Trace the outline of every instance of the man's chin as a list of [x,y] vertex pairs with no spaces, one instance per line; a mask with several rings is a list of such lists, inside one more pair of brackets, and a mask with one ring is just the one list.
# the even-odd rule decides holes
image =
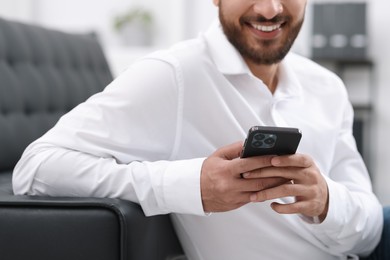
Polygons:
[[242,49],[240,52],[241,54],[245,59],[250,61],[255,64],[260,65],[270,65],[279,63],[285,57],[287,53],[285,51],[281,51],[281,49],[269,48],[261,48],[259,49],[255,49],[243,51]]

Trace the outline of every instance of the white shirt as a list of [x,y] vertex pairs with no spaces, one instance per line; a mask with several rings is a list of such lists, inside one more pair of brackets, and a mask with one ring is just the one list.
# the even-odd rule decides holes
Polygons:
[[[278,87],[273,96],[262,81],[254,77],[241,57],[227,40],[217,24],[196,39],[181,43],[168,50],[155,53],[139,60],[115,80],[101,93],[95,95],[61,118],[55,127],[28,147],[14,170],[13,182],[15,194],[62,196],[88,196],[121,198],[139,203],[147,215],[171,213],[180,239],[189,259],[215,260],[290,259],[338,259],[350,254],[368,253],[378,242],[382,228],[382,208],[372,191],[368,174],[356,147],[352,134],[353,112],[341,80],[333,74],[310,61],[295,54],[290,54],[281,62]],[[202,206],[200,190],[200,172],[204,159],[219,147],[244,139],[249,128],[254,125],[272,125],[298,127],[304,133],[297,152],[311,155],[325,177],[329,188],[329,212],[322,224],[315,224],[297,215],[279,215],[270,208],[270,202],[249,204],[233,211],[205,216]]]

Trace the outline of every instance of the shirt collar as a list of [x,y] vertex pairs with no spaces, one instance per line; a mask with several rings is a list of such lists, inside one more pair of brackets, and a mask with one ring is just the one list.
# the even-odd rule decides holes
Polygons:
[[289,53],[282,61],[279,68],[278,83],[274,96],[280,98],[293,98],[302,97],[302,85],[297,77],[293,67],[295,54]]
[[211,56],[219,71],[220,71],[224,74],[251,74],[250,70],[240,54],[235,48],[229,41],[225,35],[219,20],[216,20],[206,32],[205,31],[204,37],[209,49]]

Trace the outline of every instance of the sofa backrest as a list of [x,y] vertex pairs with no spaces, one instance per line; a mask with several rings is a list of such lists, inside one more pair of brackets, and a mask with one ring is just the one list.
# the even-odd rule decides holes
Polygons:
[[70,34],[36,26],[13,21],[8,21],[0,18],[0,172],[8,172],[12,170],[27,145],[42,135],[56,123],[61,116],[93,94],[101,91],[113,78],[101,47],[96,38],[91,35]]

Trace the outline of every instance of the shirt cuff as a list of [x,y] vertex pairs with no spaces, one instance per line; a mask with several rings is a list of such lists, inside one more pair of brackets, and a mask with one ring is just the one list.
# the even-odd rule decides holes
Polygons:
[[345,187],[333,181],[325,176],[326,182],[327,180],[329,198],[327,215],[321,224],[323,229],[324,227],[328,231],[332,230],[339,233],[340,227],[344,227],[346,217],[344,213],[350,211],[348,202],[350,198],[348,196],[348,192]]
[[336,237],[344,227],[347,217],[345,212],[349,212],[349,204],[344,202],[349,201],[348,194],[345,190],[346,188],[339,184],[333,181],[329,178],[325,176],[327,183],[328,187],[329,201],[328,210],[326,218],[320,223],[315,223],[315,220],[309,221],[304,221],[309,225],[311,229],[321,241],[328,245],[334,245],[338,243],[334,241],[334,237]]
[[200,185],[200,179],[201,169],[205,158],[197,158],[199,159],[184,160],[171,162],[164,173],[163,188],[163,193],[166,209],[170,212],[186,214],[202,215],[202,216],[206,215],[203,209]]

